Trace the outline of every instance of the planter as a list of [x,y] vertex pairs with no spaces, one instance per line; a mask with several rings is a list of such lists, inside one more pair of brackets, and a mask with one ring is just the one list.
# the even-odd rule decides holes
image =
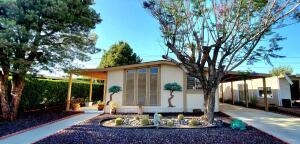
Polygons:
[[85,106],[87,107],[91,107],[93,103],[94,102],[85,102]]
[[110,114],[116,114],[116,109],[114,108],[115,109],[110,109]]
[[100,104],[102,105],[98,105],[98,110],[101,111],[104,109],[104,105]]
[[80,103],[75,103],[72,105],[72,109],[75,111],[78,111],[80,108]]

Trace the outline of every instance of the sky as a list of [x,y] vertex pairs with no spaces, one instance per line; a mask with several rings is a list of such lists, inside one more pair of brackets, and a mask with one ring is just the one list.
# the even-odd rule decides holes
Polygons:
[[[144,9],[142,5],[142,0],[95,0],[95,5],[92,6],[101,16],[103,20],[93,31],[99,36],[96,46],[104,50],[108,50],[110,46],[120,41],[125,41],[132,47],[134,52],[138,54],[144,61],[149,61],[160,60],[162,55],[166,52],[166,48],[163,43],[160,32],[158,22],[151,16],[149,12]],[[279,43],[284,49],[277,54],[279,54],[287,57],[286,58],[272,59],[273,66],[291,66],[294,70],[294,74],[300,73],[300,46],[299,42],[300,38],[300,23],[299,23],[277,30],[275,30],[288,39]],[[268,73],[273,67],[261,61],[256,63],[253,65],[249,65],[243,64],[234,70],[247,70],[249,69],[256,72],[264,73]],[[85,62],[82,64],[87,68],[95,68],[99,65],[103,52],[91,55],[91,61]]]

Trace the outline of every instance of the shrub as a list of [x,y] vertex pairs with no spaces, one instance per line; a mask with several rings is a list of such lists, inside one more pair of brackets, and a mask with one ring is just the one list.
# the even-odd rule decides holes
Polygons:
[[257,102],[257,98],[258,97],[254,96],[250,98],[250,103],[252,106],[256,106]]
[[234,129],[245,130],[246,128],[246,124],[242,121],[238,119],[233,119],[235,120],[232,120],[231,124],[231,128]]
[[178,118],[179,121],[184,120],[184,115],[183,114],[179,114],[177,118]]
[[123,122],[123,118],[118,117],[118,118],[115,119],[115,125],[117,126],[122,124]]
[[191,119],[189,122],[189,125],[192,126],[196,126],[200,123],[195,119]]
[[168,128],[169,127],[173,127],[174,125],[174,124],[173,120],[168,120],[167,123]]
[[143,118],[139,120],[141,121],[140,122],[142,126],[150,125],[149,124],[149,118]]

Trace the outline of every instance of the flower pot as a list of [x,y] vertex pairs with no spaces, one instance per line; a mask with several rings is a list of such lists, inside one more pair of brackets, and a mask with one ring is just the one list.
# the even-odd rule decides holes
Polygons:
[[78,111],[80,108],[80,103],[75,103],[72,105],[72,109],[75,111]]
[[85,106],[87,107],[91,107],[93,103],[94,102],[85,102]]
[[98,110],[101,111],[104,109],[104,105],[100,104],[102,105],[98,105]]

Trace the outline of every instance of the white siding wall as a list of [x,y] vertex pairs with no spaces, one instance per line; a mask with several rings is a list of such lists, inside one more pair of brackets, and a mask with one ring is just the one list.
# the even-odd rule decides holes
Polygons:
[[[170,97],[169,91],[164,90],[164,86],[166,83],[170,83],[175,82],[182,86],[183,86],[184,80],[183,72],[179,67],[166,65],[161,65],[160,74],[161,72],[161,94],[160,98],[161,104],[160,106],[143,106],[143,111],[146,112],[152,112],[150,113],[159,112],[183,112],[184,110],[184,93],[183,91],[179,92],[174,92],[175,97],[172,99],[172,103],[175,107],[172,108],[168,107],[168,101],[169,95]],[[187,108],[188,112],[192,112],[193,109],[199,109],[204,110],[204,99],[203,94],[204,93],[201,92],[197,93],[186,93],[187,95]],[[119,70],[117,71],[109,71],[107,74],[108,79],[107,82],[107,88],[106,101],[108,101],[110,93],[109,94],[108,90],[111,86],[116,85],[121,86],[123,90],[124,74],[124,70]],[[122,103],[123,91],[118,93],[113,95],[112,101],[116,102],[118,105],[117,112],[124,113],[137,113],[138,109],[138,106],[123,106]],[[218,92],[216,92],[216,100],[215,111],[219,111],[219,107]],[[110,112],[109,111],[109,106],[107,106],[105,110],[106,113]]]
[[[290,98],[290,93],[289,84],[285,81],[287,80],[282,80],[277,77],[268,77],[270,78],[266,78],[266,85],[267,87],[271,87],[272,91],[273,98],[268,98],[269,105],[270,104],[281,105],[281,99],[284,98]],[[261,79],[253,79],[251,80],[247,80],[246,82],[248,86],[248,92],[249,98],[255,96],[257,96],[258,104],[263,105],[264,103],[264,99],[259,97],[258,96],[258,89],[259,87],[263,87],[263,80]],[[229,82],[225,83],[223,83],[223,89],[225,102],[226,100],[230,100],[232,99],[231,94],[231,83]],[[234,101],[239,101],[238,86],[238,84],[242,84],[243,86],[244,82],[242,81],[235,81],[234,83],[233,81],[234,97]],[[219,96],[221,99],[221,94]]]

